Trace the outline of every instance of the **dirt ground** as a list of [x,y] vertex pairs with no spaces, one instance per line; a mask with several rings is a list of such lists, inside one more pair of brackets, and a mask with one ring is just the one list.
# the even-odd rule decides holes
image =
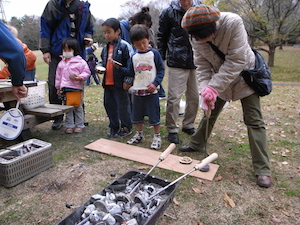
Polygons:
[[[161,216],[156,225],[170,225],[249,224],[253,225],[268,224],[300,224],[300,150],[299,135],[300,127],[299,106],[300,92],[299,87],[275,86],[272,94],[262,99],[262,105],[268,131],[271,160],[273,171],[273,186],[268,189],[258,187],[255,183],[255,178],[253,174],[247,136],[246,128],[242,122],[240,102],[231,102],[221,115],[210,139],[208,147],[210,152],[215,152],[219,154],[219,159],[214,163],[221,165],[213,182],[189,177],[180,182],[180,186],[176,190],[174,199],[165,212],[178,219],[173,219],[168,216]],[[107,129],[107,119],[103,117],[103,113],[89,112],[93,104],[98,104],[99,99],[92,99],[87,102],[87,118],[90,124],[82,134],[64,135],[63,130],[55,131],[50,130],[50,122],[39,125],[32,130],[34,137],[52,144],[54,165],[50,168],[12,188],[6,188],[0,185],[0,224],[9,225],[56,224],[75,210],[64,207],[67,202],[77,206],[87,201],[91,196],[100,191],[118,177],[133,169],[139,169],[147,172],[152,167],[131,161],[83,149],[85,145],[105,136]],[[154,169],[153,174],[172,181],[182,174],[160,169]],[[189,135],[179,134],[183,145],[188,143]],[[1,148],[14,144],[13,142],[1,140],[0,144]],[[188,155],[195,159],[200,159],[196,152]],[[162,150],[169,145],[165,138]],[[150,141],[143,144],[144,148],[149,146]],[[175,150],[174,154],[182,155],[179,151]],[[198,122],[201,116],[199,111]],[[149,131],[148,137],[152,136]]]

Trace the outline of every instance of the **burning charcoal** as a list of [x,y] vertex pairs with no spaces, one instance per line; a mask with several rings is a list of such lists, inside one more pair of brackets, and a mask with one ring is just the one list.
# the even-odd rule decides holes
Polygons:
[[105,200],[105,196],[103,196],[99,194],[96,194],[94,195],[90,198],[94,201],[100,200],[104,201]]
[[95,225],[105,225],[107,224],[103,221],[100,222]]
[[130,214],[123,212],[122,215],[122,219],[123,217],[125,221],[131,220],[130,219]]
[[125,221],[126,221],[124,217],[120,214],[116,214],[114,215],[113,215],[116,220],[117,223],[118,221],[118,224],[124,224],[125,223],[126,225]]
[[137,194],[134,199],[135,204],[136,203],[140,203],[144,209],[145,208],[146,208],[148,203],[146,199],[140,194]]
[[116,197],[117,196],[113,193],[110,193],[109,197],[108,195],[108,200],[111,201],[115,201]]
[[84,213],[86,217],[90,215],[92,211],[96,209],[95,205],[93,204],[89,204],[91,205],[88,205],[84,211]]
[[138,223],[136,219],[134,218],[132,219],[127,221],[126,224],[127,225],[138,225]]
[[103,221],[106,222],[107,225],[114,225],[116,223],[116,219],[109,213],[107,214],[103,217]]
[[98,200],[94,202],[94,204],[97,210],[107,213],[108,211],[106,204],[106,203],[100,200]]
[[138,212],[140,207],[139,208],[137,204],[136,204],[132,206],[134,207],[131,208],[130,214],[130,217],[135,217],[136,213]]
[[118,214],[122,212],[122,209],[119,205],[115,204],[109,211],[109,213],[113,215]]
[[94,224],[99,222],[101,221],[103,217],[101,217],[101,213],[100,215],[98,210],[93,210],[95,211],[92,211],[89,217],[90,221],[90,222]]
[[143,187],[144,191],[145,191],[150,194],[154,193],[155,191],[155,187],[152,185],[146,185]]
[[128,195],[120,192],[121,193],[117,193],[116,196],[116,201],[121,201],[127,203],[127,202],[131,202],[131,200]]
[[87,222],[82,225],[92,225],[90,221],[87,221]]

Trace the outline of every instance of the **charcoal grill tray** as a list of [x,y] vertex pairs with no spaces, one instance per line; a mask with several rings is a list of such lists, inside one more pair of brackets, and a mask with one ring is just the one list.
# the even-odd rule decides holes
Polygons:
[[[163,196],[167,196],[159,205],[155,212],[143,223],[139,225],[154,225],[167,208],[172,201],[176,190],[177,189],[179,184],[175,182],[175,184],[166,189]],[[56,224],[59,225],[73,225],[78,223],[81,221],[81,217],[87,205],[93,204],[94,201],[91,197],[90,199],[79,207],[68,216]],[[145,175],[147,174],[143,172],[138,170],[130,170],[122,176],[113,181],[112,183],[98,193],[99,194],[103,195],[107,192],[104,190],[108,189],[114,185],[119,183],[118,180],[131,178],[138,174],[142,174]],[[149,175],[146,179],[146,181],[157,184],[163,187],[164,187],[171,183],[172,182],[158,177]]]

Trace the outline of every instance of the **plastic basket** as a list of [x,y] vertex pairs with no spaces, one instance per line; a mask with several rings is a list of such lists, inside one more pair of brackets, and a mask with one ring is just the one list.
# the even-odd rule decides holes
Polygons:
[[38,83],[37,81],[37,86],[33,86],[28,88],[28,96],[24,98],[21,99],[21,103],[24,109],[30,109],[42,106],[46,103],[45,96],[45,89],[46,81],[39,81]]
[[[52,155],[51,144],[37,139],[32,139],[25,141],[7,148],[6,150],[1,150],[0,155],[0,184],[6,187],[12,187],[32,177],[49,168],[53,165]],[[35,146],[35,150],[33,150],[20,156],[16,156],[15,158],[11,159],[5,159],[5,156],[12,154],[13,150],[21,148],[24,144],[29,145]]]

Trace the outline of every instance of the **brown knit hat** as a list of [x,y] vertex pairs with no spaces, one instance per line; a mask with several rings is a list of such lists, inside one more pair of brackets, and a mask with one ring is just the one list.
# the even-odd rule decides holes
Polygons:
[[204,28],[205,27],[218,20],[219,20],[220,16],[220,12],[217,7],[202,5],[197,5],[199,6],[192,7],[187,10],[182,20],[181,25],[182,27],[188,31],[191,31]]

